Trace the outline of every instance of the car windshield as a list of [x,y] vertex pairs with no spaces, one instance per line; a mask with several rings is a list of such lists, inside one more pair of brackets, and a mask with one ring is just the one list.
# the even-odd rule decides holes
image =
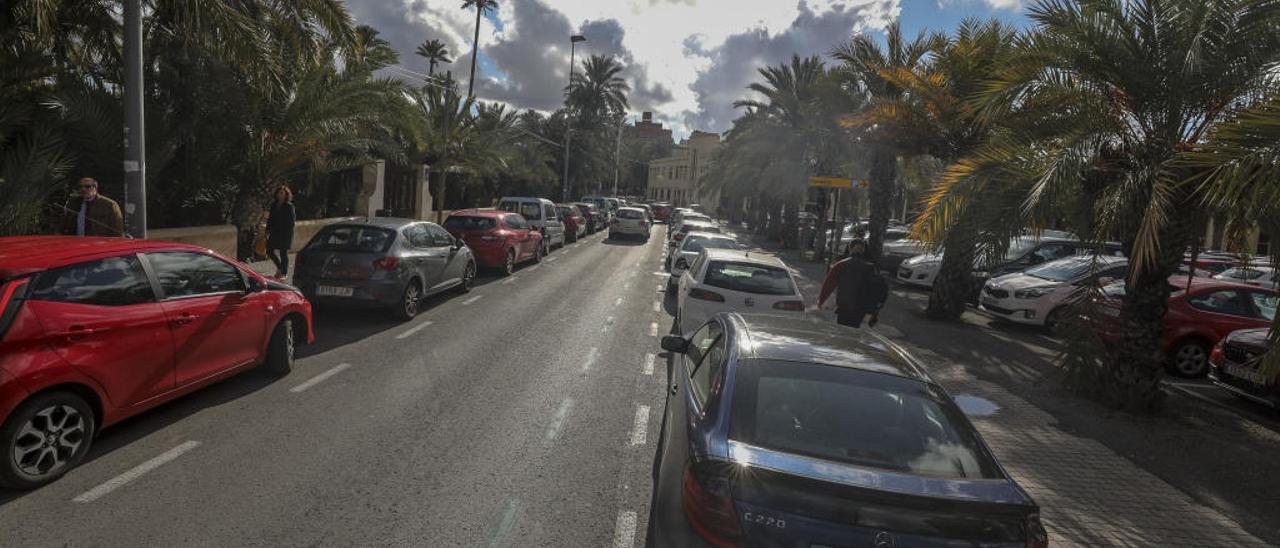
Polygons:
[[711,261],[703,281],[707,285],[740,292],[769,295],[794,295],[796,290],[788,272],[783,268],[759,264],[724,261]]
[[846,464],[932,477],[986,479],[1002,477],[997,466],[983,448],[973,427],[941,390],[922,381],[845,367],[807,363],[752,360],[747,367],[739,367],[730,425],[732,439],[760,447]]
[[496,221],[490,217],[462,215],[451,215],[445,222],[443,226],[449,230],[488,230],[493,229],[496,225]]
[[365,226],[340,225],[325,227],[311,240],[306,249],[310,250],[323,251],[367,252],[374,253],[386,251],[394,237],[394,232],[385,228]]
[[682,251],[685,252],[697,253],[707,248],[718,249],[736,249],[738,246],[734,239],[726,238],[691,237],[683,245]]
[[1057,282],[1067,282],[1087,275],[1095,266],[1094,261],[1088,257],[1073,257],[1050,262],[1028,269],[1025,273],[1031,276]]
[[1010,240],[1010,244],[1008,249],[1004,256],[1004,261],[1011,261],[1019,258],[1037,246],[1039,242],[1035,240],[1027,238],[1014,238]]

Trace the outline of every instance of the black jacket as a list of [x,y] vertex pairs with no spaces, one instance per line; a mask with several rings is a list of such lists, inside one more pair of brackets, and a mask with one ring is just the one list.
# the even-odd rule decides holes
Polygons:
[[296,219],[295,207],[291,202],[279,203],[273,201],[270,210],[266,226],[267,234],[267,249],[277,249],[290,250],[294,236],[294,227]]

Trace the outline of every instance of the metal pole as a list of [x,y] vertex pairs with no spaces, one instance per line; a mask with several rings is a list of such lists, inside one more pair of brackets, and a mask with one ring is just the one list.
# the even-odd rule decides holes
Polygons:
[[[566,128],[564,152],[564,162],[562,192],[562,202],[569,202],[569,163],[570,139],[572,128],[572,110],[571,108],[566,111]],[[576,46],[576,42],[571,39],[571,50],[570,73],[569,85],[572,86],[572,77],[574,74],[574,58]]]
[[620,161],[620,151],[622,132],[626,119],[625,117],[621,117],[619,121],[617,136],[615,155],[615,166],[613,182],[613,189],[612,196],[618,196],[619,165]]
[[145,144],[141,0],[123,0],[124,41],[123,54],[125,69],[124,108],[125,155],[123,164],[125,177],[124,213],[128,235],[137,238],[145,238],[147,225],[145,175]]

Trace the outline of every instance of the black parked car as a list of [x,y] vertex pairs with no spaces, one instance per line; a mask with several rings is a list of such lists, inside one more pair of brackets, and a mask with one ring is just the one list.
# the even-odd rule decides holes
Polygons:
[[864,330],[854,331],[825,322],[721,313],[686,338],[665,336],[661,346],[673,354],[652,508],[650,538],[653,546],[752,546],[1047,547],[1037,504],[1000,466],[960,408],[912,356],[885,338]]
[[1268,338],[1269,328],[1254,328],[1234,331],[1222,339],[1211,352],[1208,377],[1212,383],[1243,398],[1273,407],[1280,407],[1280,380],[1273,376],[1264,375],[1260,370],[1261,357],[1269,348]]
[[470,248],[435,223],[393,218],[371,218],[332,224],[321,229],[298,254],[294,283],[312,303],[360,304],[387,307],[399,318],[407,321],[417,315],[422,301],[425,297],[452,289],[462,292],[469,291],[476,276],[476,262]]

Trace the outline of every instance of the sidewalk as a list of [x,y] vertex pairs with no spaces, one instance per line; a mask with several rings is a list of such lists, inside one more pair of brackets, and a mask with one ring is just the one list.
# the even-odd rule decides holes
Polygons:
[[[993,410],[988,416],[971,418],[1004,467],[1039,503],[1051,546],[1269,546],[1266,542],[1246,532],[1240,524],[1218,511],[1198,503],[1178,489],[1097,441],[1065,431],[1053,416],[1001,386],[977,378],[966,367],[917,344],[904,334],[912,317],[906,314],[885,314],[874,330],[909,348],[929,366],[933,377],[954,396],[970,395],[991,402]],[[765,245],[794,268],[809,305],[815,305],[825,265],[800,259],[799,252],[777,250]],[[828,310],[811,312],[834,322],[834,314]],[[895,289],[889,307],[904,297]],[[987,361],[1001,358],[987,355]]]

